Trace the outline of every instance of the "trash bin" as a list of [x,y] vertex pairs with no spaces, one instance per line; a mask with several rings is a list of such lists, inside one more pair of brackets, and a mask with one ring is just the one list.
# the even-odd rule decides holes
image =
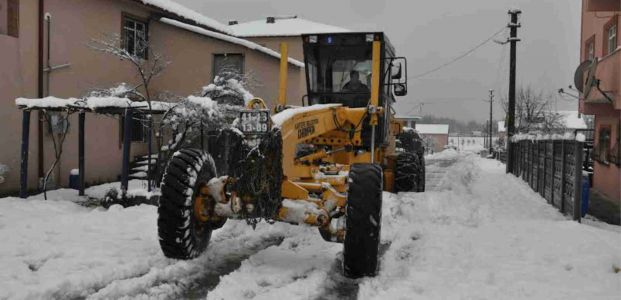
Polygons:
[[73,169],[70,171],[69,182],[69,188],[77,190],[79,190],[80,186],[79,175],[79,170],[77,169]]
[[589,176],[585,174],[585,175],[582,176],[582,185],[581,206],[581,217],[584,217],[588,211],[589,206],[589,202],[590,188]]

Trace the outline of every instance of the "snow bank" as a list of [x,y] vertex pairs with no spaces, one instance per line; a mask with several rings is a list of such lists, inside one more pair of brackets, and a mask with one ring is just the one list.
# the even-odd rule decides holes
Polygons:
[[472,155],[461,156],[454,164],[444,170],[448,185],[441,190],[419,194],[404,193],[397,195],[385,194],[383,213],[382,243],[391,245],[382,257],[379,276],[362,280],[357,298],[364,299],[402,299],[406,294],[409,299],[615,299],[621,293],[620,274],[613,272],[621,263],[621,234],[577,223],[566,219],[554,208],[517,178],[504,174],[504,165],[492,160],[485,160]]
[[[196,33],[210,37],[216,39],[243,46],[249,49],[258,51],[276,58],[279,59],[281,58],[281,54],[273,50],[250,41],[232,36],[211,31],[205,29],[200,27],[194,26],[181,22],[167,18],[161,18],[160,22]],[[297,60],[289,57],[288,60],[289,63],[298,67],[302,68],[304,67],[304,63]]]

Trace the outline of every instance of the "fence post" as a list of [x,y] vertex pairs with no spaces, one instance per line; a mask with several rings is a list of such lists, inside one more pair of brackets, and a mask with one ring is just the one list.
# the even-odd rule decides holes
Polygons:
[[561,153],[562,157],[561,172],[561,203],[559,209],[563,214],[564,212],[565,201],[566,177],[566,163],[565,140],[563,140],[562,143],[562,149]]
[[124,121],[124,130],[123,153],[122,169],[121,184],[122,196],[125,197],[128,189],[129,173],[129,166],[131,147],[132,135],[132,131],[133,111],[131,107],[127,107],[125,112]]
[[574,209],[573,214],[574,220],[581,221],[581,201],[582,192],[581,194],[582,186],[582,156],[583,142],[574,141],[574,149],[573,149],[575,157],[575,164],[574,168],[575,168],[574,199]]
[[85,170],[85,112],[80,110],[79,115],[79,128],[78,133],[79,137],[78,146],[78,150],[79,154],[78,155],[79,177],[79,196],[85,196],[85,175],[86,177]]
[[19,191],[20,198],[28,198],[28,164],[29,140],[30,120],[31,112],[25,108],[22,113],[22,130],[21,153],[20,181],[20,193]]
[[555,201],[555,180],[556,162],[555,141],[553,140],[550,142],[552,143],[552,147],[551,166],[552,167],[551,174],[551,178],[552,180],[550,190],[551,199],[550,200],[554,205]]

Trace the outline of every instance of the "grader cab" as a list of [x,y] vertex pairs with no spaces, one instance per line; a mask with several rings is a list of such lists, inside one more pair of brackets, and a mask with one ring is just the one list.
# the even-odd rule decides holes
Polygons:
[[[236,124],[238,130],[223,130],[221,136],[226,136],[228,147],[219,146],[206,152],[198,149],[185,149],[176,153],[168,163],[162,182],[158,224],[161,248],[166,256],[181,259],[194,258],[205,250],[212,231],[222,227],[227,219],[244,219],[253,224],[262,219],[315,226],[325,241],[344,243],[343,266],[345,275],[352,277],[373,276],[377,272],[381,222],[382,192],[419,192],[424,188],[424,166],[422,146],[415,133],[405,130],[394,118],[393,104],[396,96],[407,94],[407,67],[405,58],[395,57],[395,50],[382,32],[302,35],[308,93],[303,107],[292,107],[285,100],[286,70],[286,55],[282,55],[280,99],[272,115],[262,99],[253,99],[240,114]],[[226,168],[217,169],[213,156],[225,161]]]

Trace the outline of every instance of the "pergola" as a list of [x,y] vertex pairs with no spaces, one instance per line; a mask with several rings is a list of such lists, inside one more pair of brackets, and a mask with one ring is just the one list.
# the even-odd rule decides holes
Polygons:
[[[52,97],[40,99],[28,99],[20,98],[16,99],[16,104],[22,111],[21,169],[20,174],[20,198],[28,198],[28,157],[31,111],[79,113],[78,137],[79,193],[80,197],[85,195],[85,131],[86,113],[109,115],[124,116],[123,141],[123,156],[121,182],[121,189],[124,193],[128,190],[129,174],[129,168],[132,133],[131,127],[133,118],[136,113],[147,115],[162,115],[172,107],[172,103],[152,101],[150,110],[147,102],[132,101],[128,98],[106,97],[95,97],[83,99],[63,99]],[[148,147],[147,178],[149,192],[151,187],[149,175],[152,165],[152,127],[147,125],[147,141]]]

